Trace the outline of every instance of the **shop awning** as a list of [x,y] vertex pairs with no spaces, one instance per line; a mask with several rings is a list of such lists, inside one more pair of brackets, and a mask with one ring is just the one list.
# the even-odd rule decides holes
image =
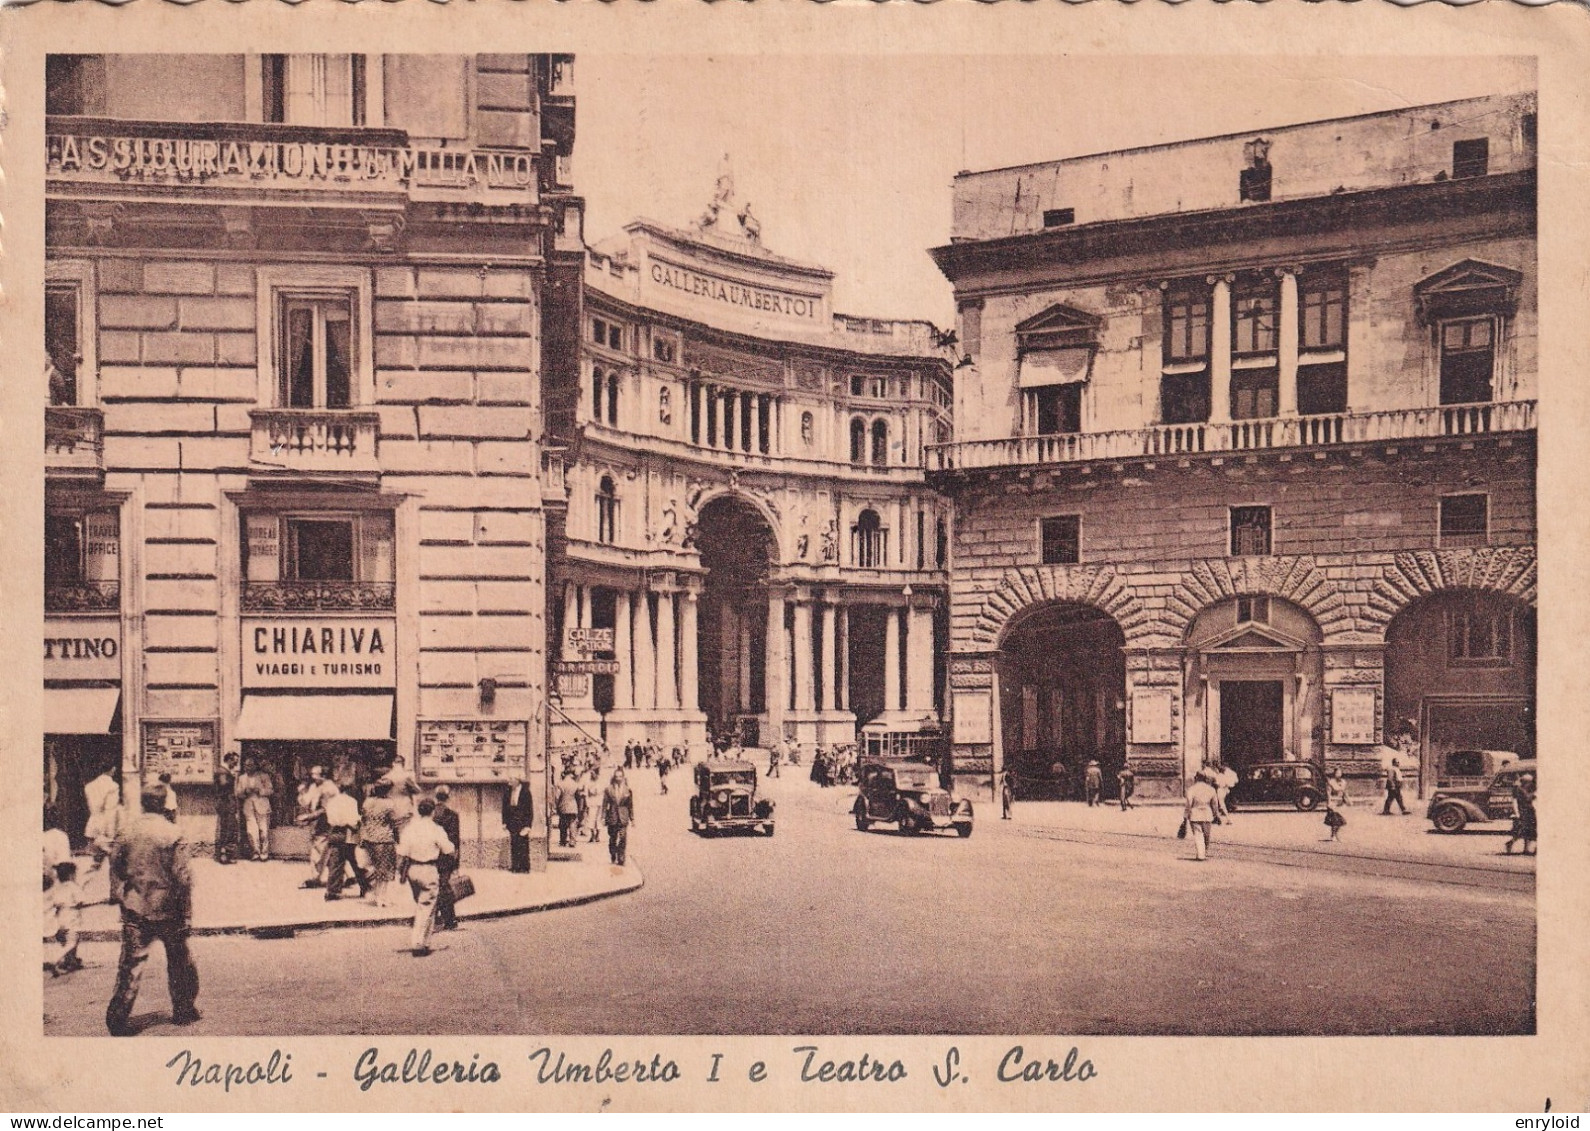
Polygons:
[[393,738],[393,695],[320,694],[316,695],[246,695],[234,736],[246,740],[387,740]]
[[1022,354],[1019,362],[1018,383],[1021,388],[1028,388],[1085,382],[1089,379],[1093,352],[1092,348],[1065,348],[1050,350],[1035,350]]
[[44,688],[44,734],[108,734],[115,719],[121,696],[120,688]]

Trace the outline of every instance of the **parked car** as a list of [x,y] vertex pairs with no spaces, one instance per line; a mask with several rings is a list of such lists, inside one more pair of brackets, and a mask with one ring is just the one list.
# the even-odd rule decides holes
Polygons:
[[1487,787],[1494,775],[1519,760],[1521,755],[1511,751],[1468,749],[1446,751],[1435,759],[1434,790],[1472,790]]
[[1269,762],[1250,765],[1239,771],[1239,780],[1227,797],[1227,808],[1233,811],[1240,807],[1275,804],[1293,806],[1300,811],[1312,811],[1322,803],[1325,797],[1324,783],[1318,766],[1310,762]]
[[894,823],[902,833],[912,834],[920,832],[952,829],[963,838],[972,835],[973,811],[970,800],[955,798],[940,786],[936,767],[918,762],[864,760],[859,767],[859,793],[852,809],[857,829],[865,832],[873,823]]
[[1431,796],[1426,817],[1440,833],[1459,833],[1470,824],[1512,820],[1516,814],[1515,802],[1512,790],[1518,779],[1523,773],[1535,773],[1537,763],[1533,760],[1516,760],[1508,763],[1482,784],[1438,789]]
[[722,831],[755,832],[771,837],[775,833],[774,802],[770,799],[757,797],[758,780],[756,767],[752,763],[734,760],[711,760],[694,765],[695,791],[689,802],[691,830],[702,836],[712,836]]

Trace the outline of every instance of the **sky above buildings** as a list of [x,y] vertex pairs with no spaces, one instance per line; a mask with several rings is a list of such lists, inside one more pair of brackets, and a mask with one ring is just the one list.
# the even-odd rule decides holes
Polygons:
[[770,251],[835,270],[835,308],[844,313],[954,323],[952,292],[926,251],[949,240],[952,180],[957,171],[1000,167],[1535,87],[1534,61],[1521,58],[1062,56],[785,55],[646,56],[581,53],[578,60],[575,185],[587,201],[586,240],[603,241],[639,215],[682,228],[703,213],[727,153],[739,202],[750,202]]

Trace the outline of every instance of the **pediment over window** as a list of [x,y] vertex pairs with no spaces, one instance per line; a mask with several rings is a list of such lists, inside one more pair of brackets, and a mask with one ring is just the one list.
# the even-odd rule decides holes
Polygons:
[[1017,324],[1015,329],[1020,353],[1038,351],[1096,347],[1103,319],[1086,311],[1063,304],[1056,304]]
[[1414,292],[1420,316],[1426,323],[1445,318],[1487,314],[1511,314],[1516,307],[1518,290],[1523,278],[1520,271],[1478,260],[1468,259],[1448,267],[1415,284]]
[[1204,642],[1199,649],[1204,652],[1253,652],[1257,651],[1280,652],[1294,652],[1304,650],[1307,643],[1265,625],[1250,622],[1241,624]]

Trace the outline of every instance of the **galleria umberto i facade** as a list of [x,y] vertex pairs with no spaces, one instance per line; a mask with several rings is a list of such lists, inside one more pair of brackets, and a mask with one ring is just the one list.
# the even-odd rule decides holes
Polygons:
[[950,436],[950,360],[936,330],[925,322],[881,321],[833,313],[831,271],[778,256],[762,246],[754,219],[736,214],[726,179],[706,217],[684,229],[640,219],[586,254],[578,374],[571,373],[567,528],[552,587],[562,653],[556,667],[569,737],[579,728],[614,745],[632,740],[698,747],[713,733],[756,745],[783,740],[804,746],[854,742],[861,724],[900,734],[934,731],[940,717],[946,621],[948,507],[925,483],[925,452]]
[[[965,789],[985,791],[1009,768],[1031,795],[1058,795],[1089,758],[1172,794],[1202,761],[1312,760],[1338,764],[1367,784],[1387,743],[1405,749],[1427,790],[1463,746],[1533,751],[1535,591],[1535,112],[1533,95],[1488,98],[957,177],[951,243],[934,251],[960,310],[956,331],[835,312],[831,271],[775,254],[725,174],[704,216],[634,223],[589,244],[568,161],[574,141],[573,61],[566,56],[53,56],[49,66],[43,660],[45,793],[80,833],[82,783],[107,764],[129,785],[170,772],[196,836],[207,828],[216,764],[236,750],[290,783],[321,762],[356,783],[403,755],[425,783],[454,783],[479,863],[501,857],[500,792],[514,776],[544,773],[548,746],[641,740],[703,752],[710,733],[754,745],[850,743],[861,734],[923,737]],[[296,847],[286,789],[277,813],[284,852]]]

